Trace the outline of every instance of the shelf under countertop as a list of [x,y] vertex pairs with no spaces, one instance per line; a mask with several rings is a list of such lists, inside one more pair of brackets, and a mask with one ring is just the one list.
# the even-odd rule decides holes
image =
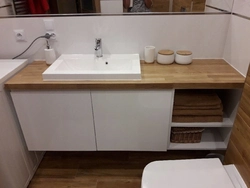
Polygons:
[[170,143],[169,148],[167,149],[172,150],[211,150],[223,150],[227,148],[227,145],[217,129],[208,128],[203,131],[201,141],[200,143]]
[[223,121],[221,122],[190,122],[186,123],[178,122],[173,122],[171,123],[171,127],[233,127],[233,123],[234,123],[225,113],[223,116]]

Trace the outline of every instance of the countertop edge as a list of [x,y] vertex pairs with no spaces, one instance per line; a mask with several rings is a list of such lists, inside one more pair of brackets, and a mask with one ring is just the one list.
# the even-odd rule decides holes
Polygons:
[[23,84],[13,85],[5,84],[5,88],[9,90],[62,90],[94,90],[106,90],[115,89],[119,90],[136,89],[144,90],[153,89],[157,90],[158,89],[242,89],[244,85],[244,83],[200,83],[192,83],[168,84],[117,84],[112,84],[108,85],[104,83],[102,84],[69,84],[65,85],[61,84],[48,84],[44,85],[38,84]]

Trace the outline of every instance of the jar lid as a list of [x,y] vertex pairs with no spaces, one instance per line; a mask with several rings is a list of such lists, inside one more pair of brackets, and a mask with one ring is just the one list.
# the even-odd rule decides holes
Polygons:
[[157,53],[163,55],[170,55],[174,54],[174,51],[170,50],[161,50]]
[[176,53],[180,55],[192,55],[192,52],[190,51],[177,51]]

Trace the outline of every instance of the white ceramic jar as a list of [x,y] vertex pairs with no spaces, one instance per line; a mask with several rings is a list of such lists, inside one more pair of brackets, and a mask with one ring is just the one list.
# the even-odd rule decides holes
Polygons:
[[190,51],[177,51],[176,54],[175,58],[175,62],[179,64],[188,64],[192,63],[192,52]]
[[155,47],[153,46],[145,46],[144,51],[144,59],[145,63],[154,63],[155,59]]
[[160,64],[169,64],[173,63],[175,58],[174,53],[174,51],[170,50],[160,50],[157,55],[157,62]]

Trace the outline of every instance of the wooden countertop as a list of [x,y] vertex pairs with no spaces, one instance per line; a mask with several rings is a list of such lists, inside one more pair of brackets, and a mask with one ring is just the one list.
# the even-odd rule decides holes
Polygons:
[[203,89],[201,88],[215,89],[243,88],[245,78],[227,63],[221,59],[209,59],[203,60],[199,59],[195,59],[191,65],[180,65],[176,64],[166,65],[161,65],[157,63],[151,64],[147,64],[142,61],[141,64],[142,79],[138,81],[55,81],[51,82],[49,81],[43,81],[42,74],[48,67],[45,62],[39,61],[31,63],[8,81],[5,85],[6,88],[10,90],[42,90],[65,89],[173,89],[171,88],[180,89]]

